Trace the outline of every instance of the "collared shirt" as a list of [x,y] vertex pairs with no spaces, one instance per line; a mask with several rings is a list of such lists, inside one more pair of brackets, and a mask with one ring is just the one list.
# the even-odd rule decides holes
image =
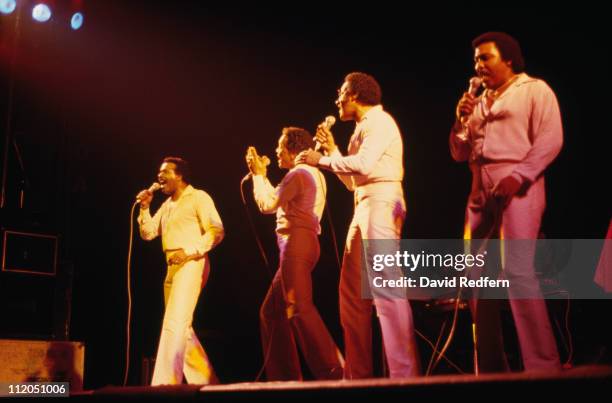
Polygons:
[[563,142],[563,133],[559,107],[554,92],[545,82],[522,73],[514,83],[488,106],[484,96],[479,97],[477,104],[465,127],[459,131],[451,130],[450,141],[451,154],[455,160],[475,162],[482,160],[494,162],[512,162],[517,164],[512,173],[532,182],[537,178],[559,153]]
[[164,251],[183,249],[187,255],[195,254],[203,255],[216,246],[222,239],[224,235],[223,225],[212,199],[205,191],[196,189],[189,185],[184,190],[178,200],[174,201],[169,197],[160,207],[152,218],[148,209],[141,209],[138,219],[141,237],[146,240],[151,240],[160,235],[162,236],[162,246]]
[[384,111],[382,105],[376,105],[366,112],[361,121],[356,124],[355,130],[350,140],[348,148],[348,155],[344,156],[336,149],[329,156],[325,156],[320,159],[319,164],[334,171],[350,190],[371,183],[386,181],[391,182],[401,182],[404,174],[403,163],[403,145],[400,130],[391,115]]
[[275,230],[279,233],[285,233],[292,228],[303,228],[313,230],[319,235],[321,231],[320,222],[325,204],[326,185],[325,178],[318,169],[304,164],[300,164],[288,171],[277,188],[273,187],[266,177],[259,175],[253,175],[253,190],[255,200],[261,212],[268,214],[276,213],[277,225]]

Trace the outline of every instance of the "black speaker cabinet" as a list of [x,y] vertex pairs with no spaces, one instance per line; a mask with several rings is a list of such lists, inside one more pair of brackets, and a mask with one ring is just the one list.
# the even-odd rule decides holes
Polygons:
[[72,279],[72,266],[63,264],[58,268],[58,236],[8,230],[2,230],[2,269],[0,273],[0,337],[23,338],[39,338],[65,340],[68,336]]
[[2,271],[6,271],[27,273],[37,275],[55,276],[57,272],[58,239],[55,235],[40,234],[7,230],[3,230],[3,238]]

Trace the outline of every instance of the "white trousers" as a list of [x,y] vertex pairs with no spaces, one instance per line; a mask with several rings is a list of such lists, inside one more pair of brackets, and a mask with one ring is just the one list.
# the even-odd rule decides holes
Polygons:
[[[401,182],[383,182],[359,187],[355,192],[355,212],[348,232],[341,271],[340,288],[340,313],[345,343],[345,378],[352,379],[372,377],[372,341],[371,326],[372,300],[364,297],[362,286],[362,267],[364,258],[368,259],[376,251],[363,249],[363,239],[396,240],[401,239],[401,231],[406,211]],[[411,306],[407,298],[374,298],[374,303],[380,324],[385,354],[391,378],[398,378],[418,375],[420,370],[415,337]]]
[[[189,384],[207,384],[216,382],[215,374],[206,354],[192,327],[193,314],[202,288],[206,283],[210,268],[207,256],[196,261],[189,261],[182,265],[169,265],[164,285],[165,311],[160,339],[152,381],[152,385],[181,384],[184,376]],[[172,254],[168,251],[167,258]]]
[[[545,207],[545,186],[543,177],[538,178],[535,182],[515,195],[507,206],[503,206],[491,196],[491,191],[499,181],[512,173],[516,164],[497,163],[484,165],[472,164],[473,184],[466,211],[466,229],[476,248],[479,240],[491,238],[500,238],[508,241],[503,243],[503,270],[501,275],[510,281],[510,287],[508,291],[509,301],[516,328],[525,370],[557,370],[561,367],[555,339],[545,302],[542,296],[533,263],[535,252],[535,241],[538,237],[541,220]],[[471,307],[476,325],[480,371],[485,372],[496,372],[507,371],[509,367],[505,357],[500,316],[500,301],[481,296],[472,301]]]

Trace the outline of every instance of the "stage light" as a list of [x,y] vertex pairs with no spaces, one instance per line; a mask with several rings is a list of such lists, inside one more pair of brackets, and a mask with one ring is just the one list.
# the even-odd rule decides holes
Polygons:
[[16,1],[14,0],[0,0],[0,13],[5,14],[10,14],[15,10],[16,6]]
[[84,17],[82,13],[81,12],[77,12],[75,13],[74,13],[71,19],[71,27],[73,30],[77,30],[82,27],[84,21]]
[[48,21],[51,17],[52,13],[51,14],[51,9],[45,4],[44,3],[40,3],[35,6],[32,10],[32,15],[33,19],[39,22],[44,22]]

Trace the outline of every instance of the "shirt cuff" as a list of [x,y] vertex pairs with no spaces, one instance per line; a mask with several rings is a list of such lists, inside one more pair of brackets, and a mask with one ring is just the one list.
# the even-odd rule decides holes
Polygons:
[[265,183],[265,177],[262,175],[258,174],[254,174],[252,177],[254,183],[261,184]]
[[331,157],[327,156],[322,156],[324,157],[321,157],[318,163],[319,166],[327,168],[330,168],[331,164]]

